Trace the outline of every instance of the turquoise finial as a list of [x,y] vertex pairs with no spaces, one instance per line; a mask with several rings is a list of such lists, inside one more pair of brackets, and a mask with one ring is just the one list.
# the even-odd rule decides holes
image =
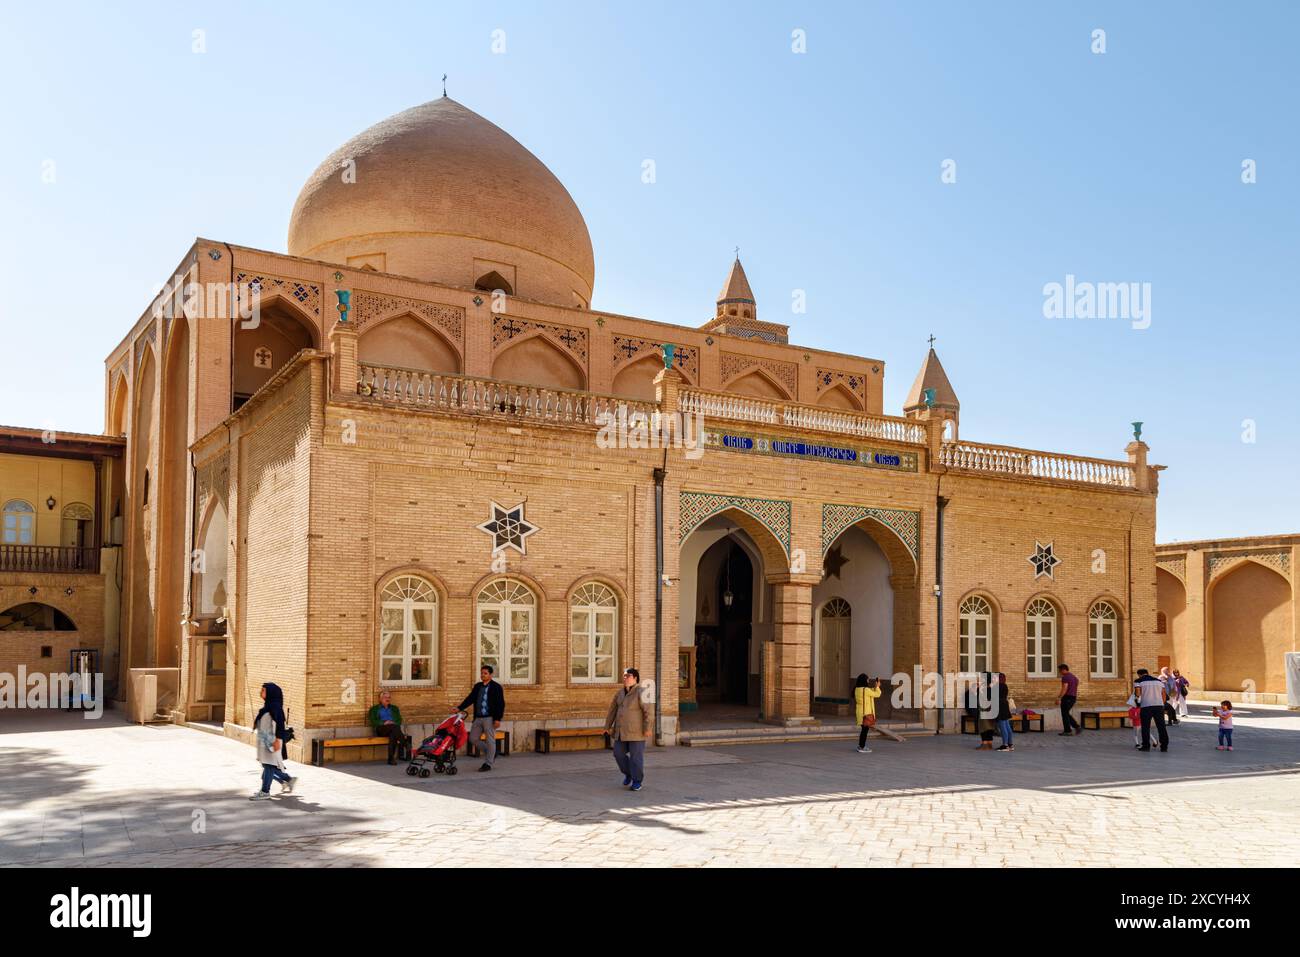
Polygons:
[[340,322],[347,323],[350,306],[350,290],[345,290],[341,289],[336,291],[336,295],[338,299],[337,309],[340,314]]
[[674,362],[675,348],[675,344],[665,342],[662,346],[665,370],[671,368]]
[[1135,440],[1140,442],[1143,422],[1139,421],[1136,421],[1131,423],[1134,429],[1133,434]]

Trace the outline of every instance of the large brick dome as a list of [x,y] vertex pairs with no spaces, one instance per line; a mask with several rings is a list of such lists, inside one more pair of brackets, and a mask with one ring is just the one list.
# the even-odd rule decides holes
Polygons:
[[568,191],[538,159],[505,131],[446,96],[397,114],[358,134],[324,160],[302,189],[292,213],[288,237],[289,254],[457,285],[506,289],[516,295],[562,305],[589,306],[594,279],[594,257],[586,223]]

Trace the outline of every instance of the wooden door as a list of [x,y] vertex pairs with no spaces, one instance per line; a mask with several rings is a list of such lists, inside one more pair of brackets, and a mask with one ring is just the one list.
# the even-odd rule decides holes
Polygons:
[[822,608],[819,625],[818,670],[818,695],[826,698],[849,699],[850,676],[851,608],[843,599],[835,598],[827,602]]

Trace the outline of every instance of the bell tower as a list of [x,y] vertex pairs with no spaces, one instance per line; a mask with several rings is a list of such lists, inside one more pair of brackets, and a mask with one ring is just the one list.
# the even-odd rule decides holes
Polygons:
[[958,437],[960,403],[941,363],[933,347],[934,337],[931,335],[929,351],[913,384],[903,408],[905,417],[926,420],[937,418],[943,422],[943,440],[956,441]]

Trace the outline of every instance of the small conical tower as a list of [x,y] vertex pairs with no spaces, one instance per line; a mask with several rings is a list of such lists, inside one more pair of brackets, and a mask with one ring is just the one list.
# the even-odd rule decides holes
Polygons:
[[736,256],[716,302],[715,316],[701,328],[705,330],[743,338],[779,343],[788,343],[788,326],[783,324],[762,322],[757,319],[756,301],[737,252]]
[[960,403],[932,344],[933,338],[928,354],[910,390],[903,409],[905,416],[918,419],[938,418],[945,423],[944,440],[956,440],[958,435]]
[[727,279],[723,286],[716,304],[716,319],[724,319],[729,317],[752,320],[757,318],[756,302],[745,272],[737,254]]

